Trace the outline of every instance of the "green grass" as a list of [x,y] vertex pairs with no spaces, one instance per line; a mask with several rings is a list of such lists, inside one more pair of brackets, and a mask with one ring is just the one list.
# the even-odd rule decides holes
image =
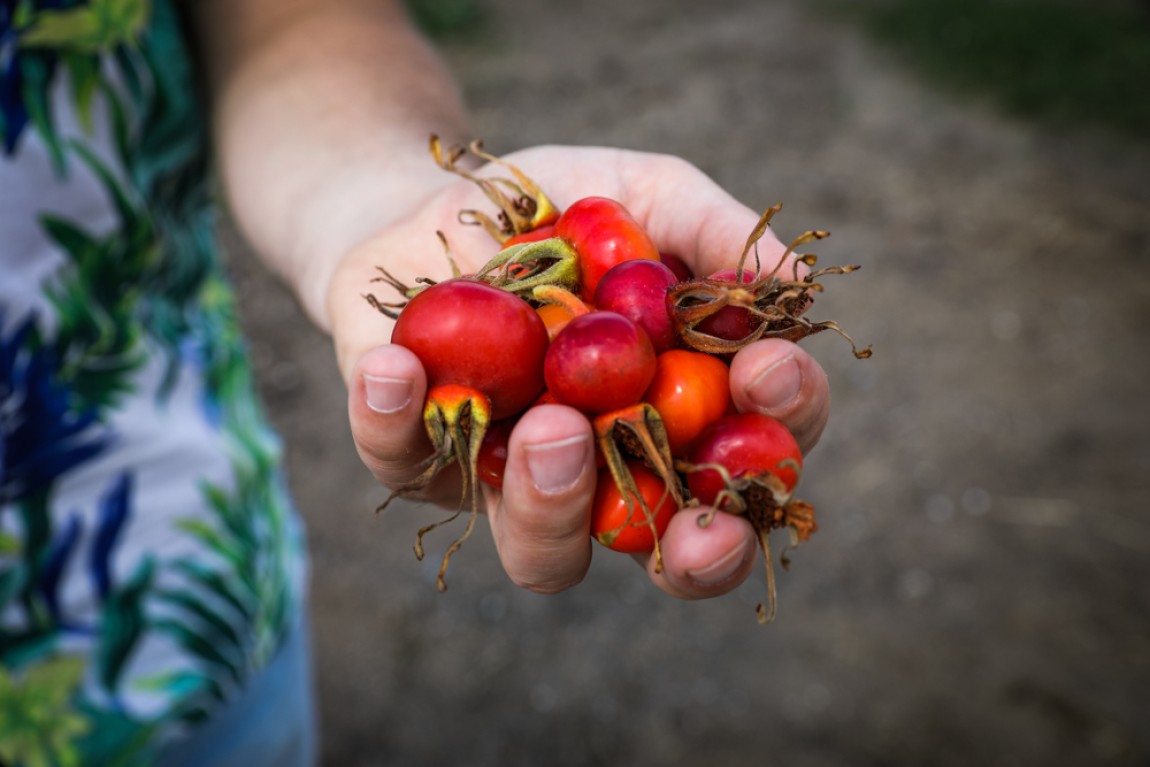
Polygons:
[[1150,141],[1150,3],[1127,0],[874,0],[867,2],[831,1],[832,6],[857,23],[874,39],[902,56],[911,65],[941,85],[969,95],[985,96],[1012,114],[1056,124],[1095,124]]

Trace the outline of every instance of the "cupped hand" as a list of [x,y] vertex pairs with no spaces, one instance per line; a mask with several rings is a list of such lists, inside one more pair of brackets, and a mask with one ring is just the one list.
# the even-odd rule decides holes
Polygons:
[[[422,404],[428,383],[418,359],[406,349],[388,344],[393,323],[362,297],[369,292],[389,301],[388,288],[372,281],[379,266],[409,285],[419,276],[444,279],[452,273],[436,231],[443,232],[455,261],[465,272],[478,268],[497,251],[497,244],[479,227],[461,225],[460,210],[494,211],[474,184],[433,168],[444,177],[442,189],[351,252],[333,274],[328,291],[329,319],[339,363],[348,385],[351,431],[361,458],[381,484],[392,489],[419,474],[418,464],[431,452],[422,424]],[[596,477],[593,434],[587,418],[571,408],[550,404],[529,409],[512,431],[502,493],[484,486],[486,507],[500,560],[512,581],[534,592],[557,592],[580,582],[591,563],[590,508]],[[617,199],[646,228],[661,251],[679,255],[698,275],[734,265],[760,215],[733,199],[700,171],[678,158],[610,149],[541,147],[505,157],[537,182],[559,208],[592,194]],[[732,361],[730,383],[736,408],[776,416],[790,428],[805,453],[816,444],[828,418],[829,394],[825,373],[814,359],[795,344],[772,338],[741,350]],[[708,508],[688,508],[674,516],[662,540],[663,569],[657,573],[653,557],[642,557],[652,581],[669,594],[688,599],[716,596],[732,590],[749,576],[756,556],[757,537],[745,518],[720,513],[705,527],[696,523]],[[444,478],[419,496],[455,509],[460,505],[458,480]],[[762,264],[775,264],[785,249],[770,233],[757,244]],[[503,168],[486,166],[479,175],[507,175]]]

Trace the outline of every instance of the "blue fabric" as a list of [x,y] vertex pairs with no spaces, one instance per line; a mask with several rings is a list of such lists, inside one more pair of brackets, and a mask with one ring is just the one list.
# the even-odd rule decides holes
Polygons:
[[212,719],[192,732],[189,737],[173,743],[163,751],[154,767],[313,767],[317,764],[318,738],[315,710],[314,684],[310,659],[310,641],[307,623],[295,627],[275,659],[256,676],[238,699],[214,713]]

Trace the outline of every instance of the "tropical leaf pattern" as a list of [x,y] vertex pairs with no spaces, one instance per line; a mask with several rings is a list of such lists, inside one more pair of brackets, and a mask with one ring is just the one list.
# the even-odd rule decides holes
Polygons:
[[[16,313],[0,302],[0,766],[145,765],[175,731],[211,717],[275,656],[300,606],[302,555],[298,526],[281,476],[280,449],[257,404],[232,296],[216,254],[205,128],[178,12],[168,0],[0,0],[0,185],[18,184],[32,149],[46,158],[61,184],[86,178],[107,214],[99,223],[71,211],[43,210],[35,219],[42,245],[57,260],[47,281],[13,286],[4,263],[24,255],[8,252],[0,229],[0,299],[32,293],[34,310]],[[154,425],[174,423],[174,435]]]

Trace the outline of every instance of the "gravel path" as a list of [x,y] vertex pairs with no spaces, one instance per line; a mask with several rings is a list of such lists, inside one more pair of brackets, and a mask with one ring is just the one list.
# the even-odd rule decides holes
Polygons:
[[327,765],[764,765],[1145,765],[1150,756],[1146,711],[1150,681],[1150,407],[1146,402],[1150,313],[1150,151],[1101,137],[1043,132],[931,92],[845,29],[806,14],[800,0],[533,4],[493,0],[483,35],[444,44],[474,106],[476,130],[497,153],[543,142],[607,144],[682,154],[754,207],[786,203],[775,227],[784,239],[812,227],[834,232],[818,250],[825,263],[861,262],[863,271],[829,283],[811,316],[837,319],[876,355],[861,363],[831,334],[807,342],[831,375],[836,408],[829,429],[808,463],[803,495],[820,509],[822,528],[780,578],[780,619],[766,630],[754,623],[753,605],[764,597],[758,578],[723,600],[680,604],[657,593],[627,559],[600,552],[585,584],[558,597],[531,596],[506,582],[486,535],[476,535],[455,561],[451,592],[435,594],[433,562],[421,566],[410,556],[411,537],[426,512],[407,508],[377,519],[369,510],[382,498],[353,455],[344,420],[344,394],[323,339],[299,320],[290,299],[246,260],[237,265],[254,355],[273,416],[285,432],[295,490],[312,530],[315,629]]

